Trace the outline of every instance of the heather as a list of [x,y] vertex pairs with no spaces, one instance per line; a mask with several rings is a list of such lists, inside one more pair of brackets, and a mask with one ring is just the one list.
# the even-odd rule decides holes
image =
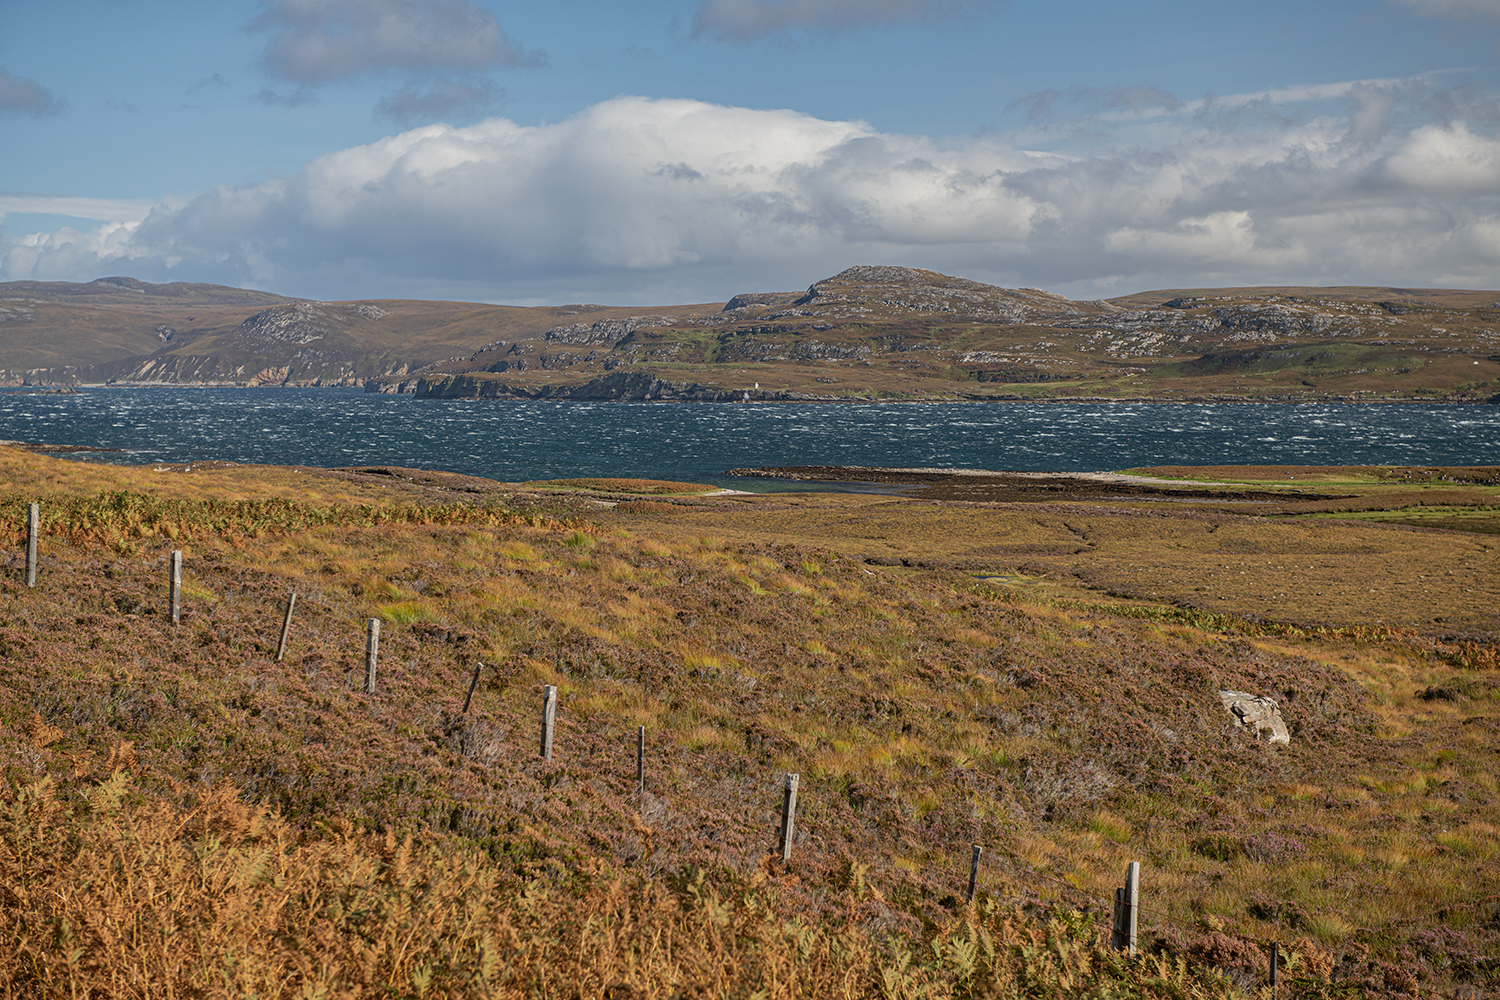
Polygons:
[[[976,539],[969,517],[1019,534],[1025,515],[1005,507],[811,496],[663,502],[508,488],[468,497],[351,474],[319,477],[229,467],[188,473],[78,467],[6,452],[8,537],[19,538],[21,501],[39,498],[48,512],[40,586],[28,591],[14,561],[0,586],[0,760],[7,786],[0,856],[7,916],[0,954],[12,995],[174,995],[949,996],[1255,995],[1273,940],[1289,958],[1282,995],[1487,994],[1500,935],[1494,764],[1497,689],[1489,637],[1433,635],[1430,622],[1279,622],[1165,603],[1044,577],[990,553],[996,578],[930,558],[874,563],[857,547],[893,544],[915,556]],[[1111,895],[1131,859],[1144,863],[1142,957],[1127,959],[1104,947]],[[1294,742],[1275,748],[1237,731],[1215,694],[1221,688],[1265,693],[1280,701]],[[788,865],[773,859],[781,774],[802,775],[801,832]],[[1101,549],[1112,527],[1141,552],[1145,516],[1080,511]],[[560,688],[556,759],[540,761],[536,744],[542,685]],[[174,628],[166,614],[166,554],[186,551],[185,618]],[[1223,527],[1271,548],[1304,528],[1225,515]],[[384,621],[377,689],[363,691],[363,619]],[[273,661],[283,601],[299,593],[288,656]],[[963,902],[971,843],[985,845],[977,902]],[[635,794],[635,727],[648,730],[646,792]],[[99,520],[117,496],[160,518]],[[1411,529],[1339,524],[1378,542]],[[469,713],[459,712],[476,666],[480,677]]]

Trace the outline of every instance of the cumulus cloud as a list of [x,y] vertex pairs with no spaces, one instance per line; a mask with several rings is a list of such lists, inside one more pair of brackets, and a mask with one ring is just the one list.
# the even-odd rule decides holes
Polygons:
[[703,0],[694,11],[691,33],[696,37],[708,37],[723,41],[744,42],[809,29],[836,32],[871,25],[972,16],[997,6],[994,0]]
[[469,117],[477,116],[491,110],[503,100],[505,91],[486,79],[475,82],[446,81],[422,88],[410,84],[382,98],[375,108],[376,117],[392,121],[404,126],[454,115]]
[[373,72],[396,70],[416,73],[478,71],[494,66],[514,67],[535,64],[544,58],[541,54],[522,52],[512,44],[490,11],[467,0],[263,0],[264,10],[249,24],[252,31],[270,33],[262,57],[263,67],[274,77],[306,88]]
[[433,124],[319,158],[295,173],[241,188],[228,187],[87,233],[36,234],[9,248],[0,267],[5,278],[91,278],[104,273],[252,285],[317,297],[430,294],[498,300],[711,301],[751,287],[796,287],[857,262],[899,263],[1085,295],[1190,285],[1371,283],[1493,285],[1500,260],[1500,134],[1472,122],[1413,118],[1425,104],[1394,90],[1391,101],[1350,100],[1349,113],[1226,131],[1205,126],[1189,108],[1171,123],[1125,124],[1113,143],[1093,142],[1085,153],[1039,153],[996,136],[948,144],[783,110],[750,110],[685,100],[613,99],[560,123],[525,127],[499,117],[461,128]]
[[61,112],[65,107],[65,103],[54,97],[35,81],[9,73],[0,68],[0,115],[27,115],[37,118]]

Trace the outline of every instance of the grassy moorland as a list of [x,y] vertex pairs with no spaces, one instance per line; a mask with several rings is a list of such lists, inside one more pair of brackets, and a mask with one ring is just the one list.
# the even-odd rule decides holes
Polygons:
[[[1288,500],[1238,500],[1214,490],[1016,502],[822,493],[698,497],[682,485],[619,480],[519,486],[406,470],[83,466],[0,448],[0,531],[13,555],[0,585],[0,907],[0,996],[1257,996],[1272,941],[1288,956],[1282,996],[1491,996],[1500,977],[1500,685],[1493,536],[1369,520],[1423,506],[1462,521],[1495,506],[1494,485],[1337,471]],[[1142,957],[1125,959],[1103,946],[1113,890],[1131,859],[1143,862]],[[1275,747],[1236,729],[1216,694],[1226,688],[1273,696],[1281,703],[1293,742]],[[789,865],[772,858],[782,773],[801,774],[800,830]],[[42,577],[28,590],[20,572],[25,503],[43,503]],[[536,753],[541,687],[561,689],[555,760]],[[362,691],[364,618],[384,621],[377,689]],[[183,622],[165,615],[167,554],[186,553]],[[1249,481],[1264,495],[1286,470],[1206,470],[1215,482]],[[282,601],[299,593],[290,651],[274,662]],[[963,904],[971,843],[985,846],[977,903]],[[634,794],[635,727],[648,730],[646,793]],[[1185,480],[1205,470],[1149,470]],[[480,663],[472,707],[459,711]]]

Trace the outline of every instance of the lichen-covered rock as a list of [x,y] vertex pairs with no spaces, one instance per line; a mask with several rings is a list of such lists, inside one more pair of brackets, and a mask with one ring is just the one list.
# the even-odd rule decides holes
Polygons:
[[1251,729],[1257,739],[1263,739],[1271,743],[1290,743],[1290,734],[1274,699],[1238,691],[1220,690],[1218,694],[1225,708],[1237,721],[1239,725]]

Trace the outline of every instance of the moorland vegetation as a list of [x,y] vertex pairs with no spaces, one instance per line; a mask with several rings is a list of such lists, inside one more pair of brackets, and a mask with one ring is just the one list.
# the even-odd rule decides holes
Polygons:
[[[1269,945],[1282,949],[1281,996],[1491,996],[1500,977],[1500,799],[1496,763],[1500,692],[1492,534],[1451,529],[1494,505],[1494,486],[1383,470],[1322,473],[1326,494],[1249,505],[1183,481],[1176,496],[988,501],[820,493],[712,497],[677,484],[607,480],[521,486],[407,471],[85,465],[0,448],[0,538],[13,554],[0,585],[0,908],[0,993],[7,996],[1264,997]],[[1132,859],[1144,864],[1140,956],[1114,953],[1105,943],[1113,891]],[[1223,710],[1224,688],[1277,698],[1293,738],[1285,747],[1258,741]],[[801,774],[800,830],[786,864],[775,851],[782,774]],[[28,589],[20,565],[27,502],[44,509],[39,585]],[[555,759],[539,759],[537,735],[542,686],[560,690]],[[184,616],[174,627],[165,611],[170,551],[185,552]],[[364,691],[363,621],[384,622],[378,684]],[[1418,504],[1448,511],[1445,529],[1383,522]],[[287,591],[299,593],[289,652],[274,659]],[[976,901],[964,902],[971,844],[985,847]],[[647,728],[646,788],[635,790],[636,727]]]

